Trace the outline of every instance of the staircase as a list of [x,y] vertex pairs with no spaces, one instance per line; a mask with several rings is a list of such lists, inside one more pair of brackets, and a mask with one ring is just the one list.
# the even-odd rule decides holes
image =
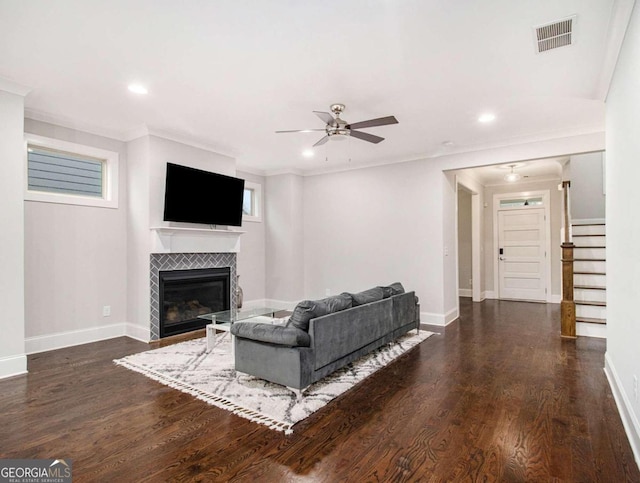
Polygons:
[[572,228],[572,239],[575,246],[574,251],[573,277],[576,320],[576,335],[606,338],[606,227],[604,223],[590,224],[581,224],[578,219],[573,221]]

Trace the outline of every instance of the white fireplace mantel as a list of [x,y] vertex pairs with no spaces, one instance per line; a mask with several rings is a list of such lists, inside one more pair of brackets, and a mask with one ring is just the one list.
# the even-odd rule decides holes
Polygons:
[[151,227],[151,253],[238,253],[240,249],[240,236],[246,232],[242,231],[199,228],[165,227]]

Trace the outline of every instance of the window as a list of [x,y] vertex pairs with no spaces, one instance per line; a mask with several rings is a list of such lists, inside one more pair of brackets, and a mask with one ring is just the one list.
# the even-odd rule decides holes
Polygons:
[[528,206],[543,206],[544,202],[542,197],[537,197],[533,198],[506,199],[500,200],[500,208],[510,208]]
[[38,136],[26,135],[26,179],[25,200],[69,204],[114,208],[118,207],[117,185],[118,163],[118,153]]
[[261,222],[261,206],[262,202],[261,195],[261,185],[247,181],[245,181],[243,204],[243,221],[248,221]]

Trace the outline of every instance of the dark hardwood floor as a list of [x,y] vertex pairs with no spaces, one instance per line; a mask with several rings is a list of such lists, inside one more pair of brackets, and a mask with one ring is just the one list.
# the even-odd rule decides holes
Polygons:
[[495,301],[473,304],[463,299],[460,319],[442,331],[296,426],[290,437],[226,412],[112,363],[114,358],[149,349],[149,345],[123,338],[29,356],[29,374],[0,381],[0,458],[72,458],[74,481],[138,482],[143,481],[514,481],[639,482],[640,476],[603,371],[605,342],[597,339],[562,340],[559,336],[559,306]]

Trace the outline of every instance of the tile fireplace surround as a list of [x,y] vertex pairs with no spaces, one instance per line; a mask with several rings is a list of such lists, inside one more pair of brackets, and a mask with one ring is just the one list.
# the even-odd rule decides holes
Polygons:
[[230,268],[230,301],[231,307],[235,307],[237,302],[236,299],[237,279],[236,274],[236,263],[237,257],[236,253],[151,253],[150,258],[150,330],[151,340],[158,340],[160,331],[159,285],[159,272],[163,271],[197,269],[208,268]]

